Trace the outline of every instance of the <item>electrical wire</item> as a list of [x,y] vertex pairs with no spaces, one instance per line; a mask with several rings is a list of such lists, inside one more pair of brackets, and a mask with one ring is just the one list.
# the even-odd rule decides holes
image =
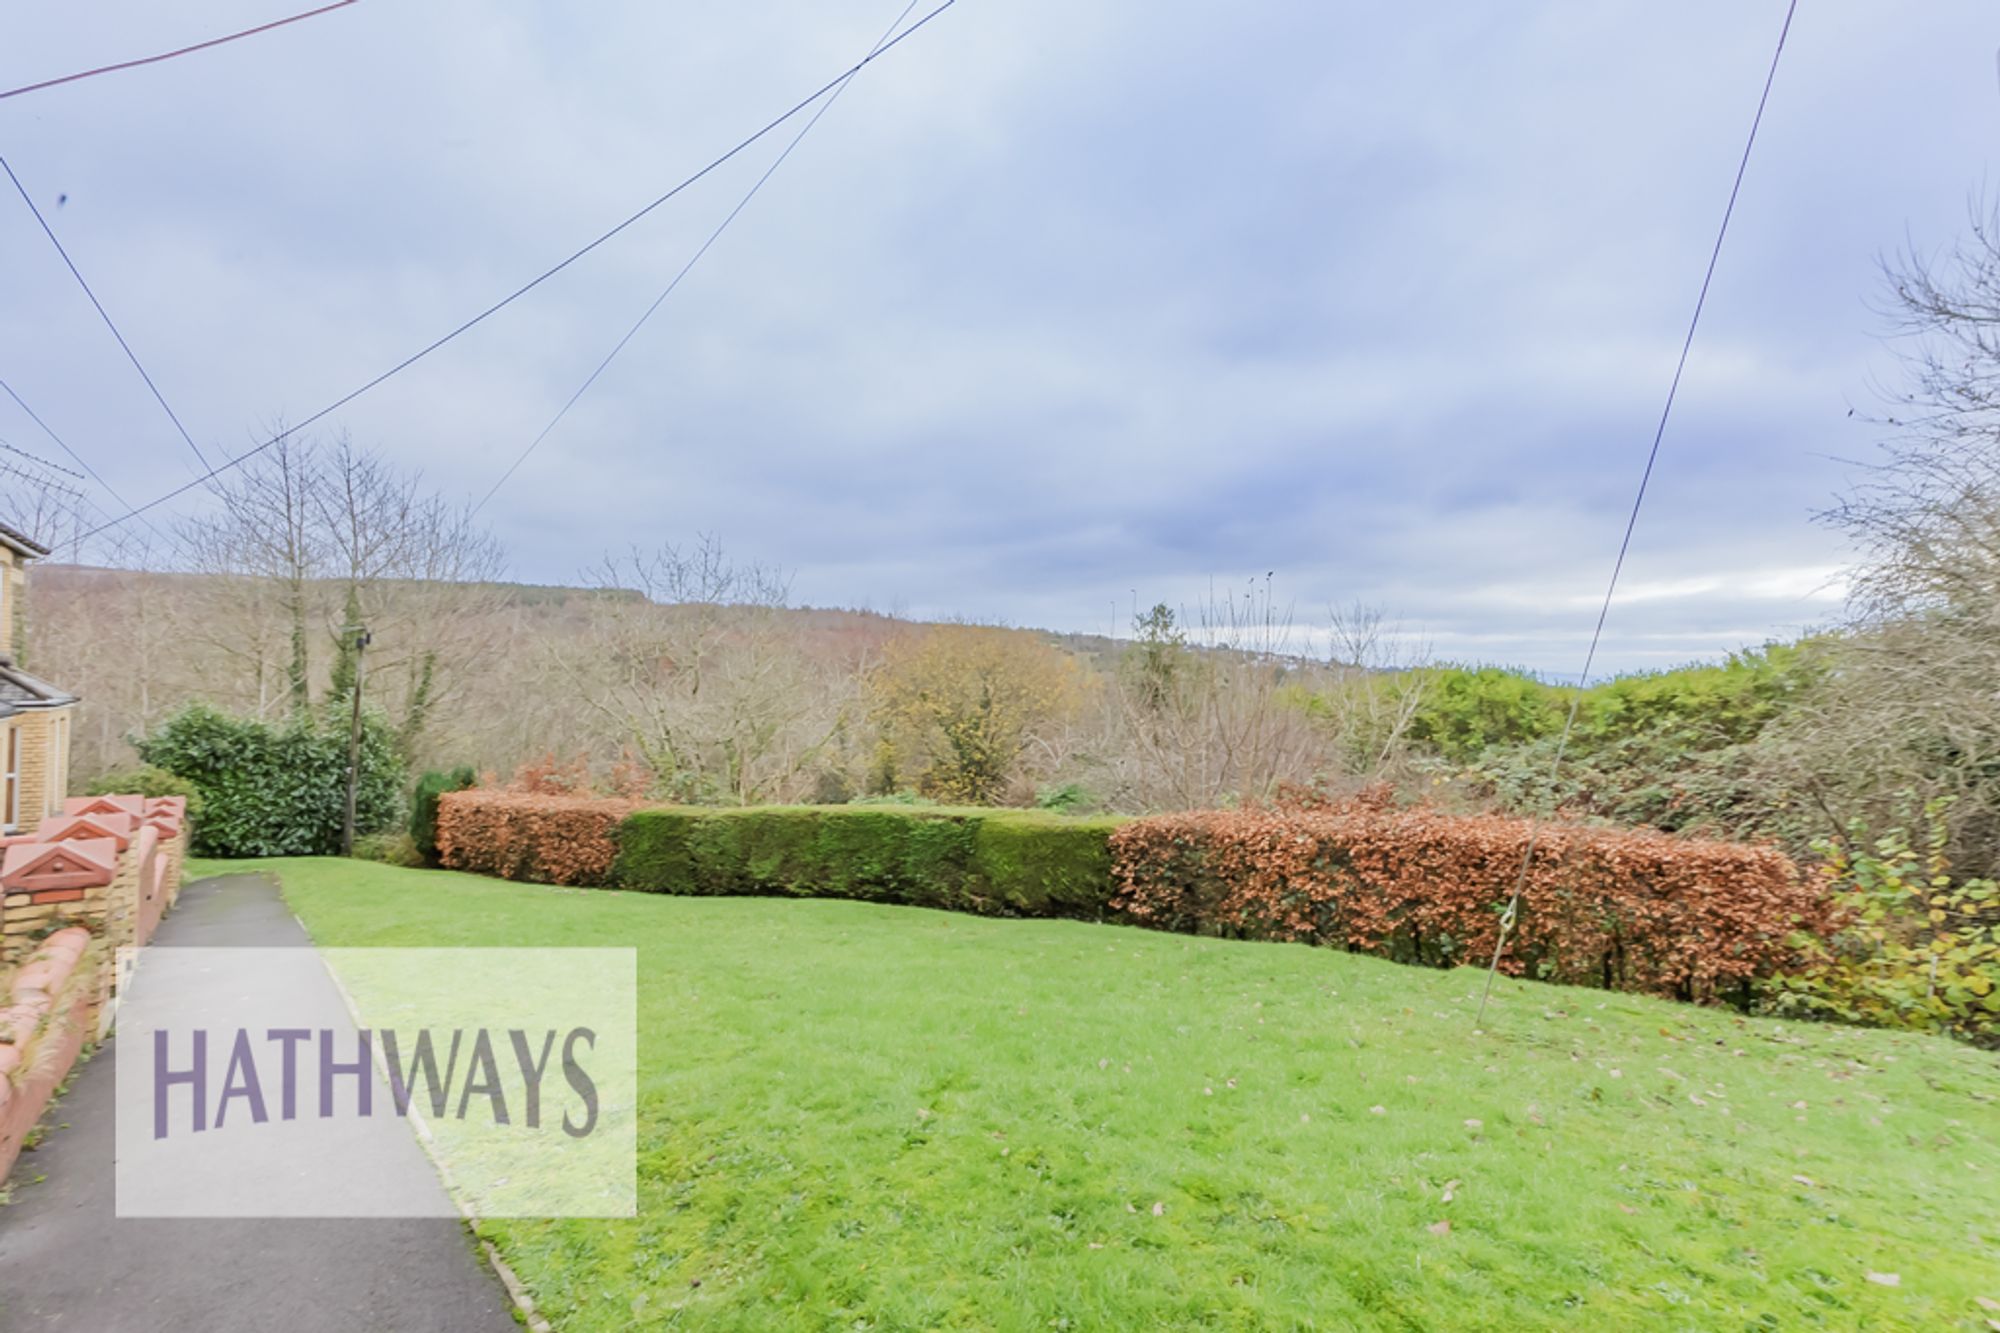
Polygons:
[[[546,425],[521,452],[469,512],[475,517],[543,442],[639,332],[806,137],[844,93],[861,67],[857,67],[839,84],[789,142],[635,322],[616,343]],[[919,0],[911,0],[868,51],[869,60],[878,53],[914,9]]]
[[[1603,632],[1659,455],[1667,426],[1706,301],[1796,10],[1798,0],[1790,0],[1739,162],[1666,398],[1630,511],[1583,666],[1551,764],[1550,787],[1553,802],[1554,785],[1572,735]],[[1528,840],[1512,896],[1501,920],[1493,956],[1481,995],[1474,1027],[1481,1025],[1503,951],[1516,921],[1540,834],[1540,824],[1531,819]]]
[[133,350],[45,218],[4,156],[0,156],[0,169],[4,171],[75,279],[156,400],[204,469],[209,466],[208,461]]
[[101,75],[153,64],[215,47],[295,23],[352,5],[359,0],[338,0],[319,8],[181,48],[150,56],[102,66],[0,92],[1,100],[58,86]]
[[897,47],[955,4],[958,0],[945,0],[861,61],[848,68],[739,143],[631,215],[517,289],[411,355],[282,432],[210,469],[205,473],[84,534],[91,537],[173,499],[256,456],[285,437],[311,425],[357,399],[481,323],[609,241],[818,101],[868,64]]
[[[67,455],[118,504],[135,513],[130,504],[100,473],[47,424],[39,414],[23,400],[7,381],[0,379],[0,392],[4,392],[29,418],[37,427]],[[169,540],[164,532],[154,525],[150,518],[141,515],[141,521],[163,541]],[[102,531],[101,527],[84,536]],[[79,546],[83,537],[78,537]]]

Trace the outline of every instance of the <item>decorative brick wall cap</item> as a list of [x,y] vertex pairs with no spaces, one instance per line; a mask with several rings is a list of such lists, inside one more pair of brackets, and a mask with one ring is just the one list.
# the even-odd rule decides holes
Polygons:
[[0,886],[8,890],[25,890],[98,887],[110,884],[115,875],[118,847],[112,838],[46,843],[15,844],[6,848],[4,861],[0,861]]
[[138,819],[145,813],[145,798],[137,795],[102,795],[94,796],[65,798],[62,811],[66,815],[78,815],[102,812],[123,813]]
[[178,795],[144,798],[144,810],[147,815],[163,812],[171,812],[177,818],[185,817],[187,797]]
[[129,843],[136,825],[135,817],[125,812],[99,811],[87,814],[63,815],[45,821],[34,831],[36,840],[46,842],[100,838],[112,838],[120,851],[124,850]]

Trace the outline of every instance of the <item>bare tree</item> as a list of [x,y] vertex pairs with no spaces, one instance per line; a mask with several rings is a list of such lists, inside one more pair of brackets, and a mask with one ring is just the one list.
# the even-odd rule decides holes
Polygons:
[[566,687],[574,691],[656,775],[661,792],[681,799],[749,802],[802,795],[818,766],[833,762],[859,686],[855,671],[804,652],[779,615],[788,598],[788,578],[774,567],[729,559],[717,538],[705,534],[687,546],[671,544],[607,559],[591,578],[601,595],[591,601],[588,632],[574,639],[547,639],[544,646]]
[[1335,734],[1350,773],[1371,781],[1384,777],[1401,754],[1429,684],[1429,650],[1423,643],[1407,644],[1401,626],[1389,623],[1381,610],[1357,601],[1329,609],[1331,682],[1318,698],[1317,710]]
[[1328,742],[1305,705],[1322,672],[1294,643],[1291,607],[1277,603],[1269,575],[1235,590],[1211,593],[1188,615],[1161,605],[1135,620],[1136,645],[1127,652],[1107,701],[1111,710],[1092,746],[1100,764],[1094,779],[1115,806],[1141,808],[1194,808],[1267,797],[1281,781],[1308,782],[1319,776],[1330,762]]
[[[371,698],[395,723],[407,758],[426,759],[426,730],[472,664],[490,648],[502,552],[462,506],[453,506],[426,486],[420,473],[395,467],[341,435],[328,442],[278,432],[279,441],[216,483],[216,506],[182,526],[183,545],[211,604],[199,623],[208,647],[236,664],[236,676],[254,681],[255,708],[268,712],[278,700],[295,718],[308,716],[315,686],[324,680],[331,694],[345,700],[353,686],[351,624],[366,624],[371,634]],[[323,668],[315,665],[315,622],[329,645]]]
[[1851,538],[1862,557],[1853,577],[1847,633],[1823,646],[1822,683],[1774,735],[1774,760],[1825,814],[1834,832],[1853,818],[1879,826],[1909,820],[1925,797],[1951,795],[1954,850],[1961,867],[1977,874],[2000,858],[2000,607],[2000,217],[1975,207],[1969,237],[1938,260],[1909,252],[1885,264],[1888,316],[1900,342],[1907,383],[1892,394],[1881,457],[1861,469],[1856,483],[1823,518]]
[[267,680],[275,650],[282,675],[282,706],[295,717],[304,718],[311,702],[310,630],[312,585],[325,571],[329,540],[318,519],[319,451],[313,442],[292,437],[277,422],[274,443],[210,484],[217,503],[208,514],[184,521],[178,528],[185,559],[195,572],[214,576],[208,587],[215,602],[193,628],[215,649],[238,660],[257,681],[260,710],[270,708],[273,692]]

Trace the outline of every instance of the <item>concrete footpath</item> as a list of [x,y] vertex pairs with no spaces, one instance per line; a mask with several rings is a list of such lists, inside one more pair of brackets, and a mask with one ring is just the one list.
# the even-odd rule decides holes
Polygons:
[[[46,1139],[18,1163],[11,1180],[13,1203],[0,1207],[0,1328],[10,1333],[116,1333],[186,1329],[296,1333],[501,1333],[518,1328],[506,1293],[463,1224],[453,1219],[119,1219],[114,1216],[114,1061],[108,1045],[77,1071],[70,1090],[50,1114]],[[269,880],[259,876],[230,876],[189,883],[153,943],[185,947],[308,946],[310,941]]]

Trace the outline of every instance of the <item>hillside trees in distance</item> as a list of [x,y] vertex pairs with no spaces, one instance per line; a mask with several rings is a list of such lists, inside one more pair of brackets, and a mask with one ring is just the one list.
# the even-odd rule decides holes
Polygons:
[[794,799],[827,783],[847,791],[863,662],[801,640],[785,610],[789,584],[781,570],[730,557],[714,535],[702,535],[687,544],[667,543],[606,558],[592,577],[600,596],[587,600],[581,633],[541,637],[542,656],[554,663],[553,688],[570,690],[588,711],[613,752],[628,752],[654,774],[654,795],[685,801],[751,803]]
[[869,786],[881,792],[908,788],[947,804],[1026,803],[1036,781],[1061,771],[1078,713],[1084,707],[1089,685],[1077,658],[1036,637],[987,626],[947,624],[891,641],[867,682],[879,737]]

